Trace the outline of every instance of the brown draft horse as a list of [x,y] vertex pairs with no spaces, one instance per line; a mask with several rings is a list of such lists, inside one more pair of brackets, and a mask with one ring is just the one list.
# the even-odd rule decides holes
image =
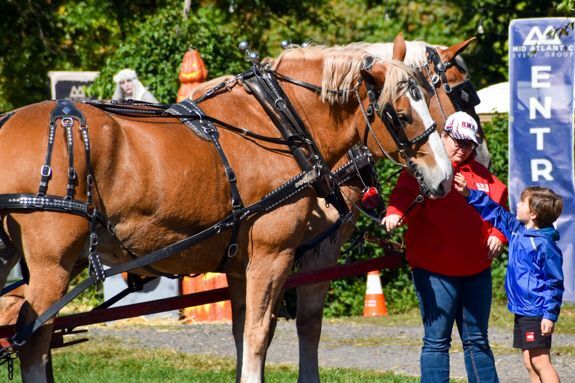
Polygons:
[[[473,106],[478,102],[470,83],[466,65],[459,55],[473,39],[469,39],[449,47],[434,47],[424,42],[406,42],[407,50],[404,62],[414,68],[435,90],[429,90],[432,96],[429,107],[432,117],[437,124],[438,130],[443,130],[446,117],[458,110],[463,110],[480,122]],[[321,331],[324,303],[329,286],[329,282],[297,287],[297,304],[296,321],[299,344],[299,383],[319,383],[318,348]],[[336,233],[320,243],[316,248],[302,255],[300,270],[307,271],[325,268],[336,264],[343,244],[348,241],[354,230],[354,225],[351,221],[339,227]],[[326,204],[319,198],[306,237],[313,238],[334,225],[338,218],[337,212]],[[358,217],[359,211],[353,207],[360,202],[365,185],[357,179],[343,185],[342,189],[350,207],[355,213],[354,218]],[[387,60],[391,60],[393,44],[387,43],[370,44],[364,43],[355,44],[368,51],[374,56]],[[440,72],[429,58],[435,51],[441,63],[450,63],[445,66],[445,83],[450,87],[445,87],[441,81]],[[488,164],[489,154],[484,140],[478,152],[478,161]],[[468,87],[462,90],[468,94],[462,94],[458,87],[466,83]],[[457,98],[452,100],[446,90],[456,88],[451,96]],[[439,82],[434,85],[432,80],[436,74]],[[341,164],[349,160],[346,156],[340,160]]]
[[[114,226],[114,233],[121,241],[121,246],[109,236],[106,228],[98,227],[98,252],[103,263],[113,266],[132,260],[126,249],[139,256],[174,243],[209,227],[230,213],[230,184],[213,144],[199,137],[175,118],[129,117],[107,113],[91,105],[75,105],[89,123],[90,165],[95,190],[93,204]],[[365,50],[311,48],[288,51],[267,64],[278,74],[310,84],[322,84],[322,95],[294,83],[282,82],[284,89],[330,168],[356,143],[366,143],[375,153],[376,147],[387,151],[396,161],[406,162],[379,117],[366,123],[365,112],[370,102],[367,90],[369,84],[379,90],[378,106],[392,105],[403,125],[402,134],[415,142],[404,152],[430,194],[440,197],[449,191],[452,173],[437,132],[426,135],[426,140],[412,140],[433,128],[423,89],[408,87],[414,77],[413,71],[399,61],[405,54],[405,42],[398,38],[394,52],[394,60],[361,69],[369,55]],[[282,288],[292,266],[295,248],[302,242],[317,199],[313,189],[307,188],[274,208],[242,220],[238,235],[239,252],[225,263],[232,295],[236,297],[235,312],[234,333],[241,331],[243,341],[237,345],[241,358],[237,376],[240,382],[263,382],[265,354],[273,333],[274,315]],[[73,267],[90,244],[90,229],[84,217],[60,212],[4,209],[2,219],[6,247],[1,253],[0,283],[4,284],[9,270],[21,256],[25,258],[30,274],[17,324],[20,328],[32,322],[66,292]],[[0,157],[6,165],[0,169],[0,194],[17,193],[36,194],[48,139],[48,121],[56,103],[45,102],[18,109],[0,128]],[[219,140],[235,173],[241,198],[247,207],[302,172],[294,159],[280,144],[252,139],[225,129],[219,129]],[[253,97],[240,85],[243,79],[236,77],[227,82],[226,90],[201,102],[201,108],[207,115],[264,136],[278,137],[276,128]],[[158,272],[173,274],[202,273],[218,269],[231,238],[230,230],[226,230],[153,265]],[[53,380],[49,348],[52,328],[49,322],[31,335],[18,350],[23,382],[47,382]],[[54,137],[50,195],[65,196],[69,179],[67,139],[61,128]],[[73,147],[76,170],[76,200],[87,200],[87,164],[79,144]],[[80,143],[84,139],[74,124],[70,140]],[[140,268],[139,273],[149,275],[149,271]]]

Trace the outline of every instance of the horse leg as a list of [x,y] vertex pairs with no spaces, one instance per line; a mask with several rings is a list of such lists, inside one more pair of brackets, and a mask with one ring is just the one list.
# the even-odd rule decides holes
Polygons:
[[246,272],[246,315],[244,329],[242,367],[240,383],[256,383],[264,381],[264,366],[267,349],[271,340],[271,335],[275,326],[275,310],[279,307],[277,303],[281,295],[284,284],[290,271],[293,260],[293,250],[287,249],[274,254],[266,252],[255,259],[251,259]]
[[[35,213],[31,214],[19,215],[17,219],[9,223],[10,232],[18,233],[20,241],[30,274],[30,280],[24,295],[25,300],[20,310],[16,326],[20,330],[32,323],[66,292],[72,270],[78,257],[84,248],[88,232],[88,226],[84,218],[68,215],[58,214]],[[30,336],[18,350],[20,362],[22,381],[26,383],[44,383],[53,382],[53,374],[51,364],[50,344],[53,327],[52,320]]]
[[[296,323],[299,346],[299,362],[298,383],[320,383],[319,371],[318,350],[321,333],[324,305],[330,281],[297,287],[297,302]],[[306,252],[302,258],[300,271],[304,272],[334,266],[339,258],[341,247],[353,232],[353,226],[349,224],[340,228],[334,236],[323,241],[318,248]]]
[[243,336],[245,320],[246,306],[245,293],[246,295],[246,282],[245,277],[238,277],[231,274],[226,274],[231,302],[232,314],[232,328],[236,349],[236,382],[240,382],[242,367],[243,345]]
[[[298,383],[320,383],[319,373],[318,350],[321,333],[324,304],[329,287],[330,281],[297,287],[297,302],[296,323],[299,346],[299,364]],[[334,265],[337,261],[339,254],[339,246],[337,249],[326,243],[332,240],[327,240],[320,244],[319,254],[313,254],[314,250],[307,252],[303,257],[303,265],[301,269],[302,272]]]

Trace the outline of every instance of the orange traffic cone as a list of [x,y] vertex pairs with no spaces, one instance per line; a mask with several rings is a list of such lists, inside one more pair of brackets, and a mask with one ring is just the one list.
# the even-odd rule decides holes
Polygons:
[[379,271],[369,271],[367,277],[367,286],[365,298],[363,317],[375,317],[384,316],[388,314],[386,306],[385,299],[382,288]]

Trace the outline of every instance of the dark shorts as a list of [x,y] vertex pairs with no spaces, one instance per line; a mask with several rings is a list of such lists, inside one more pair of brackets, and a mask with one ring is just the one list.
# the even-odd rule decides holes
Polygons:
[[552,337],[551,335],[543,336],[541,333],[541,323],[542,317],[534,317],[515,315],[513,347],[523,349],[551,349]]

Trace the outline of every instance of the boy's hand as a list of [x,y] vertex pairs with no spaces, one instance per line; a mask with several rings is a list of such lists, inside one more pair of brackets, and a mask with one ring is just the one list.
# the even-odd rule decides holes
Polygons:
[[457,173],[454,177],[454,186],[457,191],[462,195],[467,198],[470,194],[468,186],[467,188],[467,183],[464,177],[461,173]]
[[548,319],[542,319],[541,324],[541,333],[543,336],[547,336],[552,334],[554,331],[554,322]]
[[401,216],[396,214],[391,214],[391,215],[384,217],[381,222],[381,225],[383,225],[387,231],[393,230],[394,229],[399,226],[399,224],[401,220]]

